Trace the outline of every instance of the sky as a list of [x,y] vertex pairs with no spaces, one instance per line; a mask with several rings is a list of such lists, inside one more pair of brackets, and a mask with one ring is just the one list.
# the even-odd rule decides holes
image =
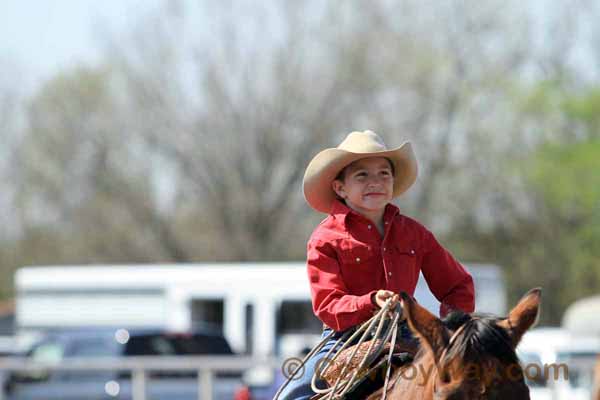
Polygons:
[[[33,89],[38,84],[60,71],[81,63],[93,63],[99,59],[103,46],[103,39],[109,37],[116,38],[131,31],[131,26],[144,17],[154,13],[169,1],[185,3],[185,13],[198,13],[198,4],[206,4],[199,0],[193,2],[182,0],[3,0],[0,12],[0,72],[5,76],[0,76],[0,85],[3,79],[10,79],[14,76],[20,84]],[[536,22],[553,17],[553,8],[548,6],[548,0],[534,0],[527,3],[530,10],[536,17]],[[548,39],[548,31],[540,29],[542,43]]]
[[0,15],[0,63],[9,63],[9,70],[17,70],[22,79],[26,75],[26,83],[31,84],[45,79],[64,68],[81,62],[92,63],[98,59],[102,43],[102,38],[106,34],[117,34],[124,31],[140,16],[151,12],[163,4],[163,0],[110,0],[106,1],[88,0],[3,0]]

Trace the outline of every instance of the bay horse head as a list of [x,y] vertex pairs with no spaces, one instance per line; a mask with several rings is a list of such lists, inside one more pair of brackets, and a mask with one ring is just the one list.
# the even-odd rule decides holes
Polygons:
[[[404,381],[397,389],[403,395],[396,398],[405,398],[415,389],[416,398],[446,400],[477,399],[507,399],[514,400],[529,399],[529,390],[525,383],[523,371],[515,351],[517,345],[526,331],[534,324],[538,317],[541,293],[541,289],[537,288],[529,291],[510,312],[505,318],[455,312],[443,321],[439,319],[414,301],[412,297],[405,293],[401,294],[402,304],[407,321],[414,334],[420,339],[421,349],[414,362],[423,372],[430,371],[427,379],[422,381],[420,388],[411,387],[416,383]],[[389,399],[395,398],[393,389]]]

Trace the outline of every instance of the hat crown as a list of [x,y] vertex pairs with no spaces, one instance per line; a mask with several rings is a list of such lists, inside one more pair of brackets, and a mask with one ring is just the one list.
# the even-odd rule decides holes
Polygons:
[[386,151],[387,148],[381,137],[372,131],[368,130],[367,131],[361,132],[357,131],[349,133],[347,136],[337,148],[354,153],[371,153],[375,152]]

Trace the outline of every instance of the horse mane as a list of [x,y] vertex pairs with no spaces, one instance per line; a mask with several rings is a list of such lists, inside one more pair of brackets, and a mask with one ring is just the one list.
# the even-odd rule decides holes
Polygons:
[[501,362],[506,365],[511,364],[518,364],[518,358],[512,346],[511,340],[507,332],[496,323],[501,319],[490,315],[478,313],[474,314],[468,314],[458,310],[452,312],[442,320],[444,324],[449,330],[454,331],[464,325],[463,331],[453,342],[447,352],[446,359],[452,359],[459,357],[466,362],[478,363],[491,357],[497,358]]

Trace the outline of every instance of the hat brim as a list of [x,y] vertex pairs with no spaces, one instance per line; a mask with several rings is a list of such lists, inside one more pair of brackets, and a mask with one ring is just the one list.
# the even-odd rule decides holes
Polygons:
[[325,213],[329,213],[332,205],[337,197],[330,184],[345,166],[357,160],[368,157],[385,157],[390,159],[394,165],[395,176],[393,194],[394,198],[405,192],[416,180],[418,169],[415,155],[410,142],[406,142],[392,150],[364,153],[357,153],[337,148],[326,149],[317,154],[310,162],[305,172],[303,183],[303,190],[304,196],[309,205],[316,210]]

